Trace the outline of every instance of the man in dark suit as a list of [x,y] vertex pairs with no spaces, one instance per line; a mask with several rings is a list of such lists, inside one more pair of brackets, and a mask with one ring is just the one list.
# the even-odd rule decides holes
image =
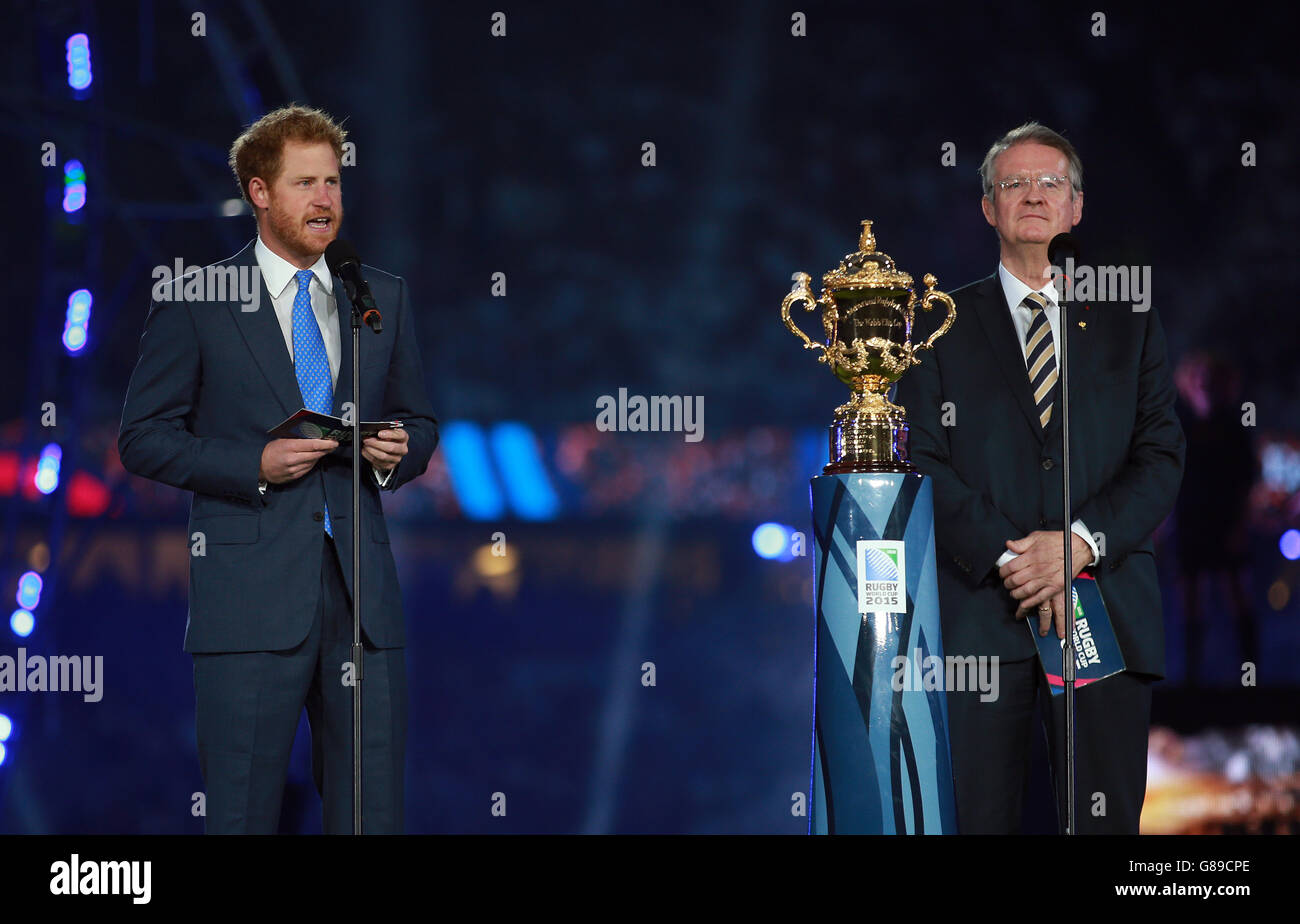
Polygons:
[[[189,529],[191,560],[186,651],[193,654],[198,748],[206,790],[205,830],[210,833],[275,833],[294,734],[304,706],[311,722],[314,778],[322,797],[325,833],[352,832],[352,450],[331,440],[268,439],[267,432],[302,407],[342,416],[352,395],[350,307],[340,280],[329,273],[323,254],[343,219],[339,171],[345,133],[327,115],[295,105],[268,114],[248,128],[232,146],[231,165],[257,220],[258,237],[233,258],[156,289],[123,409],[118,452],[127,471],[193,492]],[[379,491],[396,489],[424,472],[438,439],[437,421],[430,409],[405,281],[369,267],[364,271],[378,305],[388,312],[382,334],[360,331],[361,420],[399,420],[403,425],[364,440],[360,506],[363,591],[363,825],[366,834],[402,831],[407,692],[401,598]]]
[[[933,480],[944,654],[999,657],[1000,696],[984,703],[979,693],[949,692],[950,734],[959,830],[966,833],[1015,833],[1020,824],[1035,704],[1049,698],[1026,620],[1042,635],[1053,629],[1063,638],[1066,618],[1061,481],[1061,433],[1055,344],[1059,341],[1059,297],[1048,270],[1047,247],[1053,237],[1080,222],[1083,202],[1081,163],[1069,141],[1032,121],[995,142],[981,167],[984,215],[1001,242],[998,273],[953,292],[959,318],[937,347],[899,381],[897,399],[909,414],[911,459]],[[1093,570],[1126,660],[1127,671],[1076,690],[1077,831],[1136,833],[1144,795],[1151,683],[1164,674],[1164,638],[1151,534],[1172,508],[1179,486],[1185,453],[1162,329],[1155,311],[1101,303],[1072,306],[1069,312],[1072,540],[1072,571]],[[1060,811],[1064,815],[1062,696],[1044,707]]]

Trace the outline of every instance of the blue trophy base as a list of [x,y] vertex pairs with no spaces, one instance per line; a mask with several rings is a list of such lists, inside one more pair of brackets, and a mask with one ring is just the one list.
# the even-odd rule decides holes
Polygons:
[[942,681],[934,690],[934,664],[944,665],[938,601],[931,481],[918,473],[854,473],[816,476],[811,481],[815,547],[816,663],[810,833],[911,834],[957,832],[949,747],[947,705]]

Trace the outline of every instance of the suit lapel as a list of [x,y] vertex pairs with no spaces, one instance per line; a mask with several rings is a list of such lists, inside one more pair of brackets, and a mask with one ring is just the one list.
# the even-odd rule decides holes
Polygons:
[[[238,301],[230,301],[227,306],[246,344],[270,386],[286,417],[298,411],[304,404],[281,327],[277,318],[271,295],[259,271],[258,276],[262,298],[256,311],[244,311]],[[252,269],[258,268],[253,241],[229,262],[233,264]]]
[[973,307],[988,340],[1000,372],[1005,378],[1020,408],[1040,442],[1045,438],[1033,400],[1022,350],[997,273],[981,282]]

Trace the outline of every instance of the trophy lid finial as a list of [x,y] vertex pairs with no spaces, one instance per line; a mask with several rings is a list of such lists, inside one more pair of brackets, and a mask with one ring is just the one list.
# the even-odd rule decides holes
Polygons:
[[859,248],[859,252],[864,253],[874,253],[876,245],[875,237],[872,231],[872,220],[863,220],[861,223],[863,227],[860,235]]
[[871,220],[862,220],[858,251],[845,256],[838,267],[823,276],[823,288],[833,294],[838,291],[865,291],[878,289],[904,291],[911,290],[914,282],[909,275],[897,269],[892,259],[886,254],[877,250],[877,243]]

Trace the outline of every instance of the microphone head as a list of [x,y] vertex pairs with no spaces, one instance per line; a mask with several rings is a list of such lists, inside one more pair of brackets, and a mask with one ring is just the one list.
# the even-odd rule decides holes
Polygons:
[[1072,259],[1077,263],[1079,254],[1077,242],[1071,234],[1064,232],[1053,237],[1048,246],[1048,260],[1049,264],[1060,267],[1064,265],[1065,259]]
[[340,275],[340,268],[346,264],[360,265],[359,257],[355,249],[349,242],[339,239],[335,239],[328,244],[324,253],[328,268],[334,275]]

